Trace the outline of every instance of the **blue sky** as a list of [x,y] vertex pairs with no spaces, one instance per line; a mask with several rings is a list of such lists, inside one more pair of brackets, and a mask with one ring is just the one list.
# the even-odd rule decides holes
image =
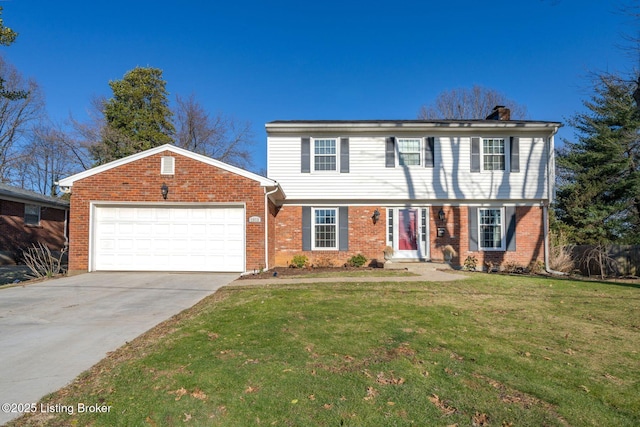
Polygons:
[[[20,33],[15,45],[1,48],[7,59],[25,76],[34,78],[43,88],[50,117],[59,122],[71,115],[84,120],[92,96],[110,96],[109,80],[121,79],[125,72],[139,65],[161,68],[171,96],[193,94],[209,113],[221,112],[252,124],[255,136],[253,171],[265,168],[266,146],[265,122],[276,120],[307,119],[415,119],[421,105],[432,102],[441,91],[477,84],[503,92],[508,97],[527,106],[531,120],[563,121],[584,108],[581,102],[591,94],[589,72],[600,71],[630,71],[635,64],[625,52],[617,48],[624,33],[632,33],[630,19],[617,11],[617,1],[552,0],[432,1],[238,0],[230,1],[96,0],[90,1],[2,0],[4,24]],[[565,126],[560,137],[573,138],[573,130]]]

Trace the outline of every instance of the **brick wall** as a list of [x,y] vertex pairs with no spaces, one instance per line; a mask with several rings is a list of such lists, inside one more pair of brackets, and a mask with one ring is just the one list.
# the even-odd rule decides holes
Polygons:
[[[340,266],[346,263],[348,259],[357,254],[362,254],[370,261],[376,259],[384,262],[383,250],[386,245],[386,210],[379,206],[349,206],[349,251],[330,250],[322,251],[302,251],[302,206],[282,206],[276,217],[275,265],[280,266],[288,266],[294,255],[304,255],[308,257],[310,263],[314,265],[322,264],[328,260],[336,266]],[[371,217],[376,209],[381,213],[378,222],[374,225]]]
[[[543,211],[541,207],[516,207],[516,251],[469,251],[468,207],[432,206],[431,211],[431,224],[430,235],[432,244],[431,249],[431,256],[433,260],[443,260],[443,249],[446,245],[450,245],[457,251],[457,256],[452,259],[452,265],[463,265],[466,258],[471,255],[477,259],[479,269],[489,262],[497,265],[503,265],[507,263],[514,263],[524,267],[528,266],[533,262],[544,262],[544,238]],[[444,226],[446,230],[444,237],[437,237],[437,227],[442,227],[443,223],[438,219],[438,212],[442,208],[445,213],[446,221]]]
[[39,242],[46,245],[51,251],[59,251],[65,246],[65,210],[51,207],[41,207],[41,217],[39,226],[24,225],[24,203],[5,200],[0,200],[0,251],[5,255],[0,258],[0,264],[7,262],[13,263],[19,259],[23,250],[35,243]]
[[[454,248],[456,253],[451,262],[455,265],[462,265],[468,256],[474,256],[478,261],[478,268],[484,266],[486,261],[501,265],[513,262],[526,268],[531,262],[544,261],[543,216],[541,207],[516,207],[516,251],[469,251],[468,208],[455,206],[433,206],[429,208],[430,215],[429,236],[431,260],[444,261],[443,249],[448,245]],[[349,207],[349,251],[302,251],[302,206],[283,206],[276,217],[275,265],[280,266],[287,266],[295,255],[304,255],[308,257],[311,264],[317,264],[325,260],[330,260],[337,266],[344,264],[351,256],[361,253],[370,260],[374,259],[383,260],[382,251],[386,245],[386,208],[377,206],[361,207]],[[377,224],[373,225],[371,217],[376,208],[382,214]],[[440,222],[438,215],[441,208],[445,214],[445,220]],[[437,234],[439,226],[445,229],[444,235],[439,238]]]
[[[264,189],[255,181],[195,160],[167,151],[132,162],[77,181],[72,188],[71,204],[69,270],[86,271],[88,267],[90,201],[143,202],[155,202],[159,204],[170,204],[174,202],[193,202],[208,203],[212,202],[239,203],[246,203],[246,270],[265,268],[264,226],[265,228]],[[175,175],[160,175],[161,156],[175,156]],[[169,191],[167,200],[163,200],[160,188],[164,182],[168,185]],[[258,216],[263,220],[258,223],[249,223],[248,219],[253,216]]]

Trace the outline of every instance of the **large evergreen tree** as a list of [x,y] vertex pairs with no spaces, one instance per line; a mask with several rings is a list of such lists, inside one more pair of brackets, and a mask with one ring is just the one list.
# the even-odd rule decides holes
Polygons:
[[600,76],[592,100],[584,102],[588,112],[576,115],[569,123],[577,130],[577,142],[565,142],[565,147],[560,152],[558,158],[558,169],[560,181],[557,209],[558,218],[567,228],[572,240],[577,244],[640,243],[640,114],[633,96],[637,84],[612,76]]
[[162,78],[162,69],[138,67],[125,74],[122,80],[111,81],[109,84],[113,92],[113,97],[104,102],[103,109],[105,124],[102,131],[102,142],[92,147],[92,154],[97,164],[101,164],[161,145],[173,142],[172,135],[176,132],[171,120],[173,114],[168,105],[168,93],[165,88],[166,83]]

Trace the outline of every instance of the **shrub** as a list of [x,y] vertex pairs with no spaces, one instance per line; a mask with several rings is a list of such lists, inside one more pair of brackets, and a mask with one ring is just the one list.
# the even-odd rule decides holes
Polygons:
[[317,258],[314,267],[319,268],[329,268],[334,267],[334,263],[333,259],[329,256],[322,256]]
[[308,258],[304,255],[295,255],[292,259],[290,265],[291,266],[295,268],[303,268],[307,266],[308,264]]
[[352,256],[347,262],[349,266],[354,267],[361,267],[366,263],[367,259],[366,257],[361,254],[357,254],[357,255]]
[[39,278],[50,278],[62,273],[63,268],[62,261],[66,248],[63,248],[58,257],[55,257],[47,246],[39,242],[26,249],[23,253],[24,260],[26,264],[32,272],[34,277]]
[[472,256],[469,256],[465,259],[464,264],[464,270],[471,271],[476,271],[477,265],[478,262],[476,257]]
[[502,270],[508,273],[513,274],[523,274],[527,272],[526,268],[517,263],[513,261],[509,261],[502,265]]

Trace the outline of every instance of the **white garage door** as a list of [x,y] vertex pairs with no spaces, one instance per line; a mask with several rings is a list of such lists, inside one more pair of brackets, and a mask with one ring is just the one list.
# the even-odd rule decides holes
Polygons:
[[132,271],[195,271],[240,272],[244,271],[245,244],[244,207],[144,206],[121,206],[95,206],[93,221],[93,270]]

